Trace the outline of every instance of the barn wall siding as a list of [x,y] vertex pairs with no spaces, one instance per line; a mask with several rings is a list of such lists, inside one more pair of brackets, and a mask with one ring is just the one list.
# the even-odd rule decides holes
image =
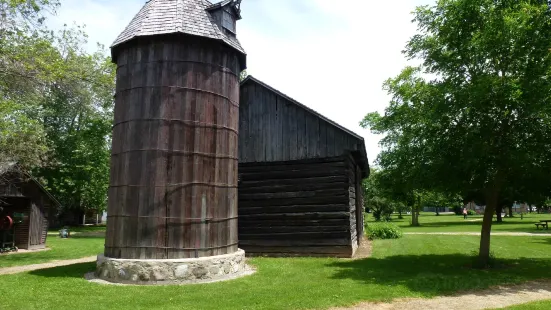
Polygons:
[[364,196],[363,192],[362,183],[363,178],[361,177],[362,173],[357,164],[355,168],[356,170],[356,174],[355,187],[356,189],[355,194],[356,212],[357,226],[358,244],[360,243],[362,238],[364,235],[365,224],[364,221]]
[[7,202],[4,213],[13,216],[14,212],[24,214],[23,223],[15,224],[15,245],[21,249],[40,249],[45,247],[49,223],[48,218],[48,208],[56,208],[57,202],[42,188],[38,182],[22,172],[14,168],[0,177],[8,181],[0,185],[0,200]]
[[289,256],[327,256],[350,257],[358,247],[363,231],[363,209],[361,199],[361,179],[369,173],[364,141],[360,137],[258,80],[249,77],[241,84],[239,134],[239,173],[238,206],[239,220],[238,225],[239,245],[250,255]]
[[15,212],[24,214],[23,223],[15,225],[15,236],[14,234],[15,242],[15,246],[21,249],[30,249],[30,212],[31,210],[30,201],[25,200],[18,204],[10,207],[8,211],[11,213]]
[[241,88],[240,113],[240,130],[239,159],[241,163],[290,161],[295,160],[341,156],[345,153],[360,150],[361,141],[355,137],[313,114],[298,105],[257,83],[244,83]]
[[240,246],[250,255],[294,255],[350,257],[353,253],[351,237],[351,212],[349,194],[350,183],[348,162],[345,157],[284,162],[244,163],[239,165],[239,238]]
[[346,163],[346,172],[348,180],[348,198],[350,213],[350,221],[351,241],[352,251],[355,252],[358,247],[358,229],[357,222],[358,220],[356,212],[356,168],[354,163],[352,159],[347,158]]

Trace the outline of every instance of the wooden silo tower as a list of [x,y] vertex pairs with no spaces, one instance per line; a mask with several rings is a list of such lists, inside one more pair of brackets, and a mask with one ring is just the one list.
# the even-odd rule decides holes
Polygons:
[[149,0],[112,45],[112,57],[117,66],[116,97],[105,256],[117,259],[173,259],[196,258],[228,254],[238,251],[237,228],[237,193],[239,90],[239,74],[246,66],[246,55],[236,36],[236,21],[240,19],[240,0],[228,0],[213,5],[205,0]]

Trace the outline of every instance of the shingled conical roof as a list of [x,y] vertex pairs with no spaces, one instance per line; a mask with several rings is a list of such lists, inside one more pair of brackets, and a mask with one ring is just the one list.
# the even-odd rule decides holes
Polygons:
[[180,33],[221,40],[244,55],[246,54],[244,50],[241,46],[237,38],[225,34],[216,23],[207,9],[212,8],[213,4],[205,0],[149,0],[115,41],[110,48],[112,48],[140,36],[147,36],[176,33]]

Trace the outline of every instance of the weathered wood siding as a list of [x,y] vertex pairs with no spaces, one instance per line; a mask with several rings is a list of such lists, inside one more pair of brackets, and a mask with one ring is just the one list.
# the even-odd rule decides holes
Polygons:
[[239,56],[236,51],[218,41],[183,35],[168,35],[136,39],[117,47],[117,74],[116,97],[105,253],[107,257],[133,259],[172,259],[220,255],[237,251],[237,157],[239,102]]
[[31,202],[29,221],[29,249],[43,248],[45,245],[47,233],[48,225],[48,220],[46,216],[47,212],[46,208],[42,204],[41,202]]
[[15,240],[15,244],[18,248],[23,249],[30,249],[30,229],[31,205],[29,200],[25,199],[20,199],[15,203],[5,208],[11,215],[13,212],[22,213],[24,214],[24,218],[22,223],[15,226],[15,232],[14,236]]
[[363,179],[362,172],[356,164],[355,169],[356,169],[355,192],[356,216],[357,224],[357,228],[358,244],[360,244],[365,232],[364,211],[365,207],[364,202],[364,194],[362,184]]
[[351,212],[349,194],[349,171],[346,157],[284,162],[256,163],[240,163],[239,208],[239,234],[240,246],[250,255],[313,255],[350,257],[353,253],[351,242]]
[[5,213],[11,216],[15,213],[24,213],[24,218],[23,223],[15,225],[15,242],[17,247],[23,249],[33,249],[44,248],[46,240],[49,223],[47,213],[48,203],[51,203],[50,199],[43,189],[33,180],[29,178],[22,178],[15,172],[2,177],[10,181],[0,184],[0,200],[2,200]]
[[363,139],[256,79],[249,77],[241,85],[239,155],[239,245],[250,255],[286,256],[290,255],[351,257],[358,247],[363,229],[363,207],[356,207],[361,201],[361,179],[369,172]]
[[349,186],[348,190],[349,194],[350,218],[351,243],[354,251],[358,248],[364,232],[363,203],[363,191],[361,186],[362,178],[362,173],[355,161],[352,157],[347,157],[347,175],[349,182]]
[[241,163],[268,162],[289,161],[316,158],[324,158],[341,156],[348,152],[362,152],[362,141],[293,102],[257,83],[248,82],[241,85],[239,159]]
[[20,180],[22,179],[14,177],[11,175],[0,176],[0,177],[6,179],[1,181],[0,186],[0,197],[25,197],[24,188],[22,188],[25,184]]

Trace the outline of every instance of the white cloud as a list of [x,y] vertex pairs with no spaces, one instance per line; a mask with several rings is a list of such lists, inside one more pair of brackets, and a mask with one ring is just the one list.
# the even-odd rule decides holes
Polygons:
[[[358,126],[361,119],[369,112],[376,111],[383,112],[390,99],[381,88],[383,81],[398,74],[407,63],[401,53],[408,39],[415,33],[416,27],[411,21],[412,17],[411,13],[417,5],[433,3],[427,0],[402,0],[399,5],[394,1],[376,1],[354,0],[347,1],[345,6],[342,1],[326,0],[306,0],[313,12],[304,15],[314,19],[317,14],[321,20],[315,20],[319,31],[312,31],[312,27],[300,27],[309,20],[295,22],[295,17],[289,19],[272,8],[282,4],[265,0],[262,6],[257,4],[255,14],[270,17],[264,19],[270,22],[274,20],[273,15],[279,16],[279,23],[272,23],[276,27],[280,26],[287,30],[288,24],[298,25],[289,36],[285,38],[266,34],[265,27],[257,27],[247,20],[247,3],[244,1],[244,18],[239,27],[239,37],[248,54],[248,72],[297,100],[361,135],[365,137],[367,150],[370,162],[374,161],[379,151],[379,138]],[[320,25],[328,15],[330,20],[325,27]],[[282,1],[287,5],[292,6],[291,1]]]
[[96,43],[100,43],[104,45],[108,48],[144,4],[144,1],[128,0],[119,0],[115,1],[103,0],[62,0],[61,8],[58,10],[57,14],[49,19],[50,26],[57,29],[61,28],[64,24],[71,25],[75,23],[86,26],[86,31],[89,36],[88,49],[92,51],[96,51]]
[[[401,53],[407,40],[415,33],[415,25],[411,23],[411,13],[417,5],[430,4],[435,0],[376,1],[356,0],[340,1],[330,0],[245,0],[242,5],[243,20],[238,23],[238,36],[248,55],[248,72],[279,90],[346,127],[365,137],[367,150],[370,162],[374,161],[379,151],[379,138],[360,128],[358,124],[365,114],[374,111],[382,112],[388,103],[389,97],[381,88],[383,81],[398,74],[407,63]],[[144,4],[144,0],[124,0],[120,1],[98,0],[64,0],[58,15],[50,23],[56,27],[76,21],[80,24],[86,24],[90,40],[89,48],[94,50],[96,41],[109,46]]]

